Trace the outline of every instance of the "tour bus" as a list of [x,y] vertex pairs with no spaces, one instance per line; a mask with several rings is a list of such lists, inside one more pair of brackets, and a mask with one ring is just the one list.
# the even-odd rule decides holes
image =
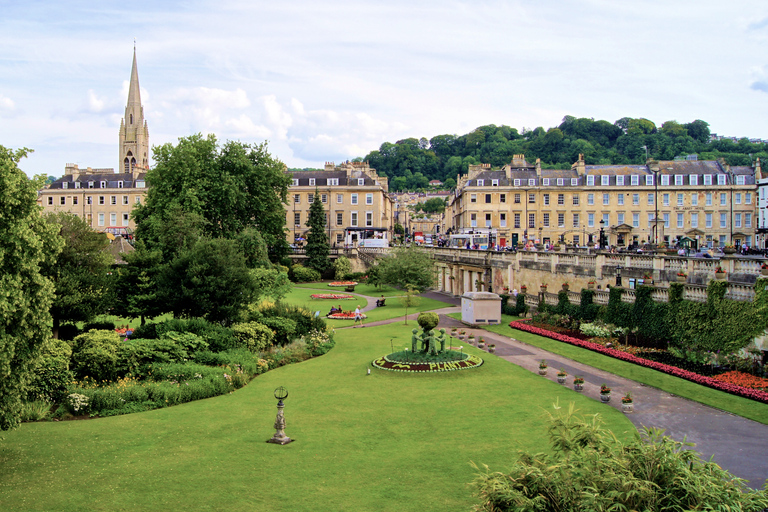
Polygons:
[[470,248],[477,246],[478,249],[487,250],[489,246],[489,238],[487,234],[478,233],[476,234],[454,234],[450,235],[449,247],[454,248],[465,248],[469,242]]

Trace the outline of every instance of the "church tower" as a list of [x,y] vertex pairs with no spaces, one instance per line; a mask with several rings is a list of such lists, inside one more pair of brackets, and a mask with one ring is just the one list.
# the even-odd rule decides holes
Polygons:
[[148,170],[149,137],[147,124],[145,119],[141,102],[136,56],[136,49],[134,44],[134,50],[132,67],[127,104],[125,110],[124,117],[121,121],[119,139],[119,168],[121,173],[132,174],[135,178],[139,174]]

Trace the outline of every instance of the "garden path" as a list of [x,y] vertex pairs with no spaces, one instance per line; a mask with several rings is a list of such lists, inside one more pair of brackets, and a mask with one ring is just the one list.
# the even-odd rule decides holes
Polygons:
[[[457,319],[446,316],[451,313],[460,313],[460,299],[428,291],[424,296],[452,304],[452,306],[433,311],[440,315],[440,328],[463,327],[469,332],[481,333],[487,342],[496,343],[496,356],[538,374],[538,363],[544,358],[548,363],[550,370],[545,378],[556,381],[557,368],[564,368],[569,374],[568,386],[572,386],[572,375],[579,375],[585,378],[583,394],[599,400],[600,384],[605,383],[613,389],[613,398],[606,406],[621,409],[620,396],[630,391],[635,401],[634,412],[626,415],[638,429],[645,426],[666,429],[666,434],[677,440],[695,443],[695,449],[706,461],[710,458],[733,474],[750,482],[750,487],[761,489],[768,478],[768,426],[736,415],[719,410],[569,359],[509,337],[479,329],[469,329]],[[402,321],[401,317],[367,324],[372,326]]]

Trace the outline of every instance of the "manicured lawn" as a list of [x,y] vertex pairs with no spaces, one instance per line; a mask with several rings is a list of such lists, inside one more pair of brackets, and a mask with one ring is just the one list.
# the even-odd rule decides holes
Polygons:
[[[355,286],[355,293],[379,298],[382,294],[386,297],[401,295],[405,294],[405,290],[400,290],[384,285],[380,291],[376,286],[361,283]],[[347,293],[344,287],[332,287],[328,286],[329,281],[324,282],[302,283],[295,283],[293,288],[309,288],[317,290],[313,293]]]
[[[490,331],[508,336],[571,359],[645,384],[668,392],[683,397],[768,425],[768,405],[710,388],[648,368],[612,358],[602,354],[534,334],[512,329],[507,324],[519,318],[503,315],[501,325],[485,327]],[[450,314],[455,318],[460,318],[460,314]]]
[[[541,451],[546,449],[546,414],[557,400],[562,407],[572,400],[583,413],[600,412],[616,435],[626,439],[636,431],[623,414],[484,352],[486,363],[480,369],[440,374],[402,374],[376,370],[366,375],[371,360],[390,351],[390,342],[397,348],[410,344],[410,327],[397,324],[337,332],[338,346],[322,357],[268,372],[233,394],[156,411],[95,420],[29,424],[5,434],[0,446],[0,510],[53,511],[225,510],[230,511],[382,511],[469,510],[475,501],[467,484],[475,477],[469,461],[506,471],[518,450]],[[272,434],[276,402],[271,393],[281,384],[291,392],[286,402],[286,433],[297,441],[284,447],[265,443]]]
[[[295,287],[284,300],[287,303],[306,307],[312,311],[320,311],[321,316],[325,317],[332,305],[336,306],[341,305],[345,311],[353,311],[358,304],[363,308],[370,302],[360,296],[353,300],[312,299],[310,295],[318,293],[329,293],[321,289],[315,289]],[[402,303],[402,297],[389,295],[386,299],[386,305],[366,312],[367,318],[366,323],[405,316],[406,310]],[[451,305],[437,300],[421,297],[418,306],[408,308],[408,319],[415,322],[418,312],[432,310],[451,306]],[[336,327],[353,326],[354,320],[336,320],[326,319],[327,324]],[[375,304],[375,299],[369,303]],[[335,293],[347,293],[338,291]]]

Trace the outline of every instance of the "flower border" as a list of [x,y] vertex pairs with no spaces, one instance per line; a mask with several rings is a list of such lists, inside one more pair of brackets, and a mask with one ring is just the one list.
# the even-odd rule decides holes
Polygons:
[[415,373],[431,373],[463,370],[477,368],[481,366],[484,362],[483,358],[473,355],[469,355],[465,360],[458,361],[431,363],[405,363],[394,361],[390,361],[387,356],[383,356],[372,361],[371,365],[378,369],[398,372]]
[[[355,319],[354,312],[349,313],[345,314],[345,316],[337,316],[337,314],[328,315],[327,318],[331,319],[342,320],[353,320]],[[361,313],[361,317],[366,320],[367,316],[367,315]],[[352,316],[347,316],[350,315]]]
[[616,349],[606,347],[592,342],[580,340],[576,338],[528,325],[529,320],[518,320],[508,324],[511,328],[535,334],[604,354],[622,360],[688,380],[692,382],[764,403],[768,403],[768,392],[756,390],[724,382],[711,377],[704,376],[672,366],[642,358]]
[[355,296],[346,294],[313,294],[310,296],[314,299],[322,299],[343,300],[350,300],[355,298]]
[[328,283],[328,286],[333,287],[339,287],[354,286],[358,284],[358,282],[349,281],[347,282],[334,282]]

